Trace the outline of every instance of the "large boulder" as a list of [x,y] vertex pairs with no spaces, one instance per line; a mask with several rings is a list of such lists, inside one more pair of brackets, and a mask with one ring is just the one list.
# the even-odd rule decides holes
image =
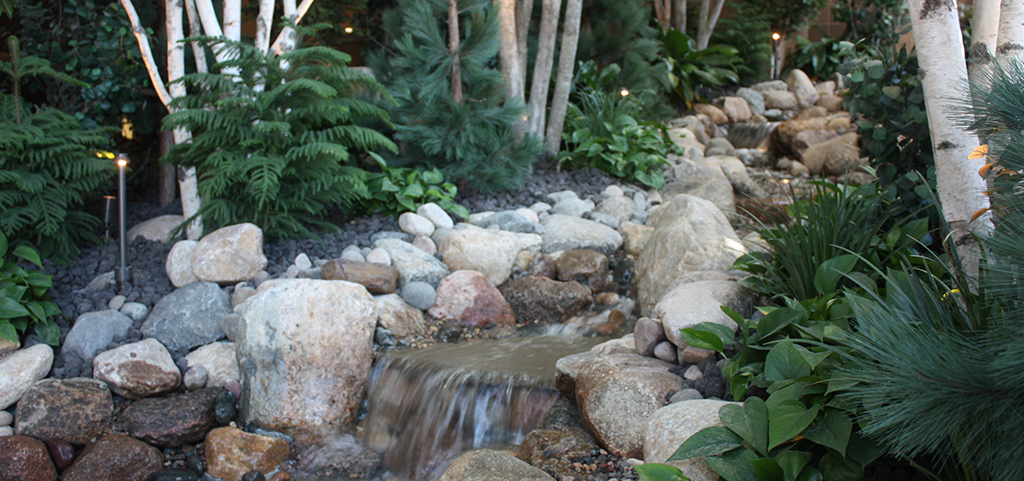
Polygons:
[[193,252],[192,271],[199,281],[220,283],[226,285],[234,284],[253,278],[266,267],[268,262],[262,250],[263,231],[252,223],[243,223],[221,228],[203,237]]
[[642,438],[644,426],[648,417],[659,408],[665,405],[669,396],[684,388],[683,379],[670,371],[675,365],[633,353],[599,355],[582,366],[576,379],[576,398],[584,424],[603,447],[616,456],[641,458],[643,447]]
[[698,113],[706,116],[712,120],[717,125],[727,124],[730,120],[725,112],[724,112],[719,108],[713,105],[708,104],[698,103],[693,106],[694,111]]
[[46,446],[39,440],[27,436],[16,435],[12,436],[0,436],[0,460],[0,481],[56,481],[58,473],[52,462]]
[[512,326],[516,323],[512,309],[492,282],[482,273],[470,270],[460,270],[452,273],[438,285],[436,302],[427,313],[435,318],[454,321],[457,325],[480,328],[486,328],[496,325]]
[[753,89],[745,87],[741,87],[736,91],[735,96],[745,100],[752,115],[764,115],[766,108],[764,94]]
[[187,444],[191,444],[204,440],[208,432],[219,426],[215,413],[217,397],[225,391],[220,388],[206,388],[180,395],[139,400],[128,406],[119,416],[118,423],[123,430],[140,440],[161,447],[175,447]]
[[198,280],[192,271],[192,264],[195,250],[199,243],[194,240],[180,240],[173,245],[169,253],[165,262],[165,270],[173,285],[177,288],[185,286]]
[[651,316],[661,320],[667,339],[681,349],[685,348],[686,344],[681,337],[680,330],[693,327],[702,322],[711,322],[725,326],[735,331],[738,327],[734,321],[720,309],[723,305],[747,317],[752,313],[753,294],[737,282],[728,280],[706,280],[678,285],[663,295],[654,308]]
[[769,139],[770,151],[776,157],[780,157],[794,155],[793,145],[795,137],[801,132],[811,130],[828,130],[828,118],[818,117],[800,120],[789,120],[781,123],[770,134]]
[[243,311],[243,319],[238,328],[237,349],[242,388],[240,407],[243,420],[270,429],[284,432],[307,444],[316,444],[330,434],[353,427],[364,396],[365,385],[372,361],[373,337],[377,314],[373,298],[362,286],[344,281],[297,279],[279,284],[251,298]]
[[734,156],[726,155],[717,155],[706,158],[706,161],[717,163],[731,184],[735,193],[743,196],[757,198],[763,197],[766,195],[763,189],[754,181],[750,177],[744,163],[739,159]]
[[451,463],[440,477],[438,481],[506,481],[510,480],[523,481],[555,481],[552,477],[543,471],[519,459],[509,452],[486,449],[480,449],[463,453]]
[[611,255],[622,246],[622,236],[613,229],[605,225],[594,221],[581,218],[557,214],[552,214],[541,222],[545,229],[542,235],[542,252],[549,253],[563,250],[578,249],[589,249],[598,251],[606,255]]
[[443,278],[451,272],[447,266],[436,258],[410,243],[399,239],[389,238],[379,238],[371,245],[375,249],[381,249],[387,253],[391,260],[391,265],[399,270],[399,289],[411,282],[424,282],[436,288]]
[[655,305],[668,290],[676,284],[683,275],[689,272],[709,270],[728,271],[735,260],[746,251],[723,213],[708,201],[694,196],[677,195],[655,212],[648,220],[648,225],[654,226],[655,230],[636,263],[638,303],[643,315],[649,315]]
[[510,306],[518,323],[559,323],[578,313],[593,302],[590,289],[576,282],[561,282],[538,276],[524,276],[499,285],[499,290]]
[[114,392],[125,398],[135,399],[163,394],[177,389],[181,381],[181,374],[166,348],[157,339],[149,338],[141,341],[124,345],[97,355],[93,362],[93,374],[95,378],[108,384]]
[[219,324],[221,317],[231,312],[230,296],[215,283],[207,282],[195,282],[175,290],[158,301],[142,326],[142,332],[147,336],[156,338],[164,345],[174,349],[189,349],[213,342],[224,336]]
[[592,213],[606,215],[616,220],[620,224],[631,219],[638,209],[635,201],[623,195],[613,196],[604,199]]
[[53,348],[44,344],[37,344],[30,347],[16,351],[0,359],[0,411],[19,401],[35,382],[44,378],[51,369],[53,361]]
[[17,407],[15,419],[16,433],[41,439],[58,439],[79,445],[85,445],[109,428],[114,409],[111,393],[106,384],[100,381],[85,378],[59,379],[43,379],[34,384],[25,394]]
[[79,454],[74,462],[62,475],[63,481],[147,481],[150,475],[160,470],[163,466],[163,456],[157,448],[122,434],[110,434],[91,444]]
[[85,313],[78,317],[65,339],[62,349],[62,353],[71,353],[87,362],[91,362],[95,355],[113,341],[115,337],[126,337],[133,324],[132,319],[115,310],[104,310]]
[[793,92],[797,100],[799,108],[807,108],[813,106],[820,96],[813,83],[809,78],[806,73],[799,69],[794,69],[789,72],[786,80],[789,90]]
[[606,282],[609,278],[609,261],[607,256],[592,250],[569,250],[562,253],[556,260],[557,280],[562,281],[574,281],[590,288],[592,292],[600,292],[604,289]]
[[150,241],[163,242],[168,242],[170,239],[170,232],[184,222],[185,218],[181,215],[162,215],[136,224],[127,230],[126,236],[129,243],[133,241],[137,237],[142,237]]
[[736,96],[727,96],[716,99],[716,104],[727,117],[729,122],[742,122],[750,120],[752,112],[746,99]]
[[541,236],[534,234],[523,234],[494,229],[483,229],[471,226],[456,230],[444,238],[437,250],[442,254],[445,264],[453,271],[470,270],[482,273],[495,285],[500,285],[510,277],[516,257],[523,251],[539,252],[541,244]]
[[[666,463],[668,459],[682,443],[704,428],[723,425],[718,414],[721,407],[730,403],[718,400],[695,399],[674,403],[656,410],[645,423],[643,435],[643,459],[650,463]],[[692,481],[718,481],[719,475],[709,468],[702,457],[681,461],[673,461],[667,463],[678,468]]]
[[733,188],[730,182],[720,170],[716,170],[704,164],[689,159],[681,158],[674,168],[674,181],[667,181],[659,191],[664,199],[670,199],[680,194],[685,194],[706,199],[716,206],[722,211],[730,213],[735,212],[735,202]]
[[399,294],[389,294],[385,295],[374,296],[374,300],[378,314],[378,324],[387,329],[399,340],[411,340],[425,335],[427,331],[426,322],[423,311],[409,304]]
[[860,150],[858,144],[861,136],[857,133],[852,132],[809,146],[802,156],[802,161],[812,175],[821,175],[825,173],[832,175],[838,175],[854,169],[860,164]]

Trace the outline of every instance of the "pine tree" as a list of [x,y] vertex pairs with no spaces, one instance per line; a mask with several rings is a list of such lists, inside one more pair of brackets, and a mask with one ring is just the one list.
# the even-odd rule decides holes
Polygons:
[[[540,150],[539,142],[531,134],[516,142],[512,128],[527,112],[520,100],[507,100],[504,94],[501,72],[495,68],[498,45],[496,15],[487,0],[462,0],[458,2],[461,38],[456,56],[452,54],[445,35],[449,4],[444,0],[405,0],[395,9],[385,13],[383,23],[389,45],[369,56],[368,62],[377,77],[390,91],[398,105],[387,106],[396,127],[395,137],[401,147],[401,154],[388,162],[394,165],[441,169],[446,178],[482,192],[514,189],[520,187],[532,172],[532,163]],[[463,95],[461,100],[454,98],[452,91],[452,66],[457,61]]]

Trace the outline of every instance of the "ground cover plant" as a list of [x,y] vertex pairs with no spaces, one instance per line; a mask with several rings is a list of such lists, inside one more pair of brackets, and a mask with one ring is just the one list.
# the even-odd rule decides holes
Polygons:
[[262,54],[253,45],[216,38],[202,38],[198,41],[208,48],[227,48],[234,52],[233,59],[214,65],[209,73],[193,73],[182,78],[190,93],[172,102],[173,113],[164,118],[164,128],[186,128],[194,133],[190,142],[173,146],[165,161],[178,165],[195,167],[199,174],[199,190],[203,203],[198,213],[207,231],[242,222],[251,222],[262,228],[268,237],[317,237],[306,225],[313,224],[329,230],[335,227],[320,219],[331,208],[352,208],[369,197],[365,171],[359,166],[358,151],[398,150],[392,141],[379,132],[358,123],[371,120],[387,122],[387,113],[372,103],[356,98],[357,89],[383,94],[383,87],[370,77],[347,68],[349,55],[327,47],[303,47],[279,56]]

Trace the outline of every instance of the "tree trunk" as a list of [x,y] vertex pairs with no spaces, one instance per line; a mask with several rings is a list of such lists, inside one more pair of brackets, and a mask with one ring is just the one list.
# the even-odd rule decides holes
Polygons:
[[967,74],[964,67],[965,58],[956,2],[952,0],[909,0],[913,32],[920,66],[936,167],[938,193],[946,221],[953,231],[953,238],[958,252],[968,265],[968,272],[976,271],[977,249],[964,229],[982,229],[990,225],[990,218],[984,215],[971,224],[970,219],[975,212],[988,207],[988,200],[983,193],[986,189],[985,181],[976,173],[983,164],[983,159],[969,159],[969,155],[978,144],[977,139],[970,136],[952,119],[958,105],[954,99],[961,98],[968,92],[962,91],[962,86],[967,85]]
[[223,30],[224,34],[229,40],[238,41],[241,39],[241,0],[224,0],[223,5]]
[[546,147],[549,152],[558,152],[561,141],[561,136],[564,125],[569,93],[572,86],[582,7],[582,0],[567,0],[560,52],[559,63],[554,94],[551,105],[550,118],[546,134]]
[[[202,31],[197,9],[195,4],[195,0],[185,0],[185,8],[189,25],[189,35],[193,37],[197,37],[202,35]],[[190,42],[195,60],[197,72],[208,72],[208,66],[205,49],[197,42]]]
[[518,49],[516,17],[515,19],[516,5],[515,0],[494,0],[494,5],[498,10],[499,37],[500,45],[499,55],[500,67],[503,75],[507,98],[523,97],[524,90]]
[[270,46],[270,39],[272,28],[272,20],[274,8],[274,0],[259,0],[259,8],[256,20],[256,32],[254,42],[255,47],[261,52],[268,53]]
[[[165,163],[161,163],[159,167],[158,188],[159,206],[164,207],[174,202],[175,198],[176,170],[173,165]],[[162,159],[166,155],[173,144],[173,133],[169,131],[160,131],[159,136],[159,155]]]
[[[184,76],[185,72],[184,59],[183,30],[183,0],[167,0],[165,4],[167,40],[167,70],[170,83],[168,90],[171,98],[178,98],[186,95],[186,89],[183,83],[173,81]],[[201,205],[201,200],[199,196],[197,180],[194,168],[187,168],[179,180],[179,188],[181,195],[184,218],[189,218],[196,215]],[[195,221],[191,222],[186,229],[186,235],[188,239],[196,240],[202,236],[202,219],[197,217]],[[180,144],[188,141],[191,137],[190,132],[183,129],[173,129],[174,144]]]
[[561,0],[543,0],[541,23],[538,38],[538,47],[530,93],[530,117],[528,123],[528,131],[538,136],[543,142],[549,89],[554,58],[554,50],[557,33],[557,25],[560,12]]
[[701,0],[698,22],[699,26],[696,41],[696,50],[703,50],[707,48],[711,36],[717,24],[725,0]]
[[521,75],[521,82],[524,89],[527,81],[528,49],[529,26],[532,20],[532,12],[534,4],[534,0],[517,0],[516,9],[517,35],[517,51],[519,55],[519,63]]
[[460,35],[457,0],[448,0],[449,51],[452,58],[451,80],[452,94],[453,101],[460,104],[463,99],[462,82],[461,78],[459,49],[460,41]]
[[999,18],[997,57],[1002,62],[1012,59],[1024,62],[1024,3],[1020,0],[1002,0]]
[[671,7],[670,6],[669,2],[673,0],[653,0],[656,19],[661,26],[663,31],[667,31],[671,23],[671,15],[669,11],[666,15],[666,9]]
[[673,10],[674,14],[672,27],[678,31],[685,32],[685,28],[687,19],[687,9],[686,0],[673,0],[674,4]]
[[[293,49],[295,44],[294,30],[291,31],[292,35],[286,35],[290,29],[286,30],[282,30],[271,47],[271,51],[275,54],[280,55],[284,50],[286,44],[284,43],[290,41],[291,49]],[[311,6],[314,0],[303,0],[294,11],[294,21],[297,25],[300,22]],[[285,5],[285,9],[288,9],[288,4],[286,1]],[[291,1],[292,5],[294,5],[294,1]]]

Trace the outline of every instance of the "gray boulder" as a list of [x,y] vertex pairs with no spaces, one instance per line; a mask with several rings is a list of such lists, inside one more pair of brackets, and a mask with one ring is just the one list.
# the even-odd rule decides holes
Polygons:
[[154,307],[141,328],[146,336],[153,337],[169,348],[178,349],[189,349],[216,341],[224,335],[220,327],[220,321],[223,316],[231,312],[230,296],[215,283],[207,282],[194,282],[176,290],[162,298]]

